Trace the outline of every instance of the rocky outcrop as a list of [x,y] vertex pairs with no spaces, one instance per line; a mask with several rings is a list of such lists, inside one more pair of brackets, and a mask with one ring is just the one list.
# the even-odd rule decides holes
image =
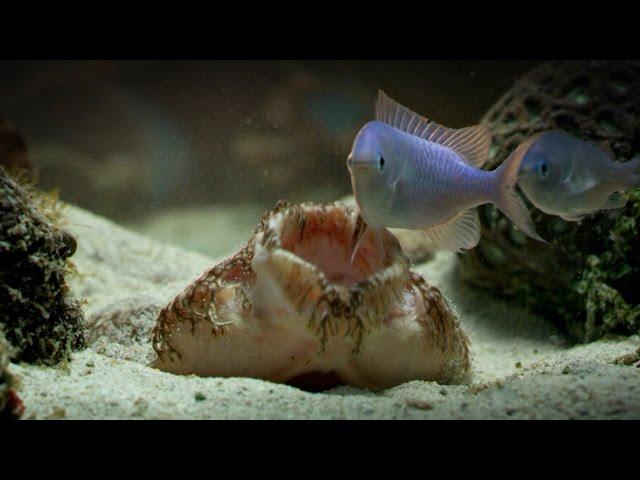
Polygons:
[[30,195],[9,176],[4,168],[0,166],[0,327],[4,328],[5,335],[14,348],[16,361],[39,362],[50,365],[67,358],[72,350],[84,347],[83,315],[78,303],[69,294],[65,278],[68,268],[67,259],[75,252],[76,242],[73,236],[50,222],[33,203]]
[[[513,300],[555,320],[577,341],[590,341],[611,332],[628,334],[640,329],[640,190],[627,192],[629,200],[624,209],[602,211],[576,223],[569,223],[557,217],[547,215],[531,207],[530,211],[538,231],[550,244],[544,245],[526,237],[491,205],[481,207],[482,239],[477,248],[459,257],[459,269],[467,282]],[[527,137],[541,131],[559,128],[588,141],[600,144],[611,149],[619,161],[625,161],[640,153],[640,62],[552,62],[541,65],[522,78],[488,111],[483,120],[494,136],[487,168],[492,169],[500,163]]]

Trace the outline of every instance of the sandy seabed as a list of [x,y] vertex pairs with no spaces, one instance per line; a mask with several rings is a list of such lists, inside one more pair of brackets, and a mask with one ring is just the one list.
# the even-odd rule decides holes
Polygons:
[[[20,394],[26,406],[26,419],[461,419],[640,419],[640,368],[613,364],[613,360],[640,347],[639,336],[609,338],[585,345],[569,346],[553,323],[464,286],[456,276],[454,254],[439,252],[432,261],[414,268],[430,282],[440,287],[458,313],[470,339],[474,372],[471,383],[464,385],[440,385],[434,382],[414,381],[377,393],[344,386],[321,393],[309,393],[290,386],[246,378],[203,378],[169,374],[146,366],[154,356],[148,336],[157,312],[201,272],[215,263],[213,258],[154,241],[76,207],[69,207],[67,227],[78,238],[78,251],[72,259],[80,273],[69,280],[75,296],[86,299],[85,312],[89,328],[89,348],[72,356],[72,361],[55,368],[14,364],[11,370],[20,378]],[[217,237],[242,239],[250,234],[243,223],[232,232],[221,232],[221,223],[210,222],[216,228],[198,230],[198,235],[214,244]],[[234,228],[226,216],[223,227]],[[207,225],[205,217],[198,225]]]

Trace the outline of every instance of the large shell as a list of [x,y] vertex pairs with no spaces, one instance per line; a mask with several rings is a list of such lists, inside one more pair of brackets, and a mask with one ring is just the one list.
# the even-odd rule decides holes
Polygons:
[[383,252],[378,252],[372,237],[365,239],[353,263],[349,260],[356,241],[366,228],[356,210],[340,203],[291,205],[282,202],[262,218],[252,238],[233,256],[200,276],[160,312],[154,330],[155,367],[174,373],[207,376],[246,376],[281,382],[294,382],[311,374],[331,374],[344,383],[360,387],[378,389],[417,379],[451,382],[463,381],[469,370],[468,340],[439,290],[411,271],[395,237],[386,230],[383,234]]

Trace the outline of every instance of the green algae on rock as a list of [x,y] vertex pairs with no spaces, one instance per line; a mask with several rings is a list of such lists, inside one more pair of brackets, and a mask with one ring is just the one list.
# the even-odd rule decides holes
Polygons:
[[15,359],[19,361],[36,362],[51,365],[68,358],[70,352],[84,347],[84,318],[78,303],[70,297],[65,279],[68,267],[67,260],[75,251],[76,241],[71,235],[48,221],[45,215],[36,208],[29,194],[8,175],[4,168],[0,166],[0,326],[4,327],[6,337],[16,351]]
[[[550,244],[544,245],[529,240],[511,226],[492,205],[481,206],[482,238],[477,249],[459,257],[459,268],[464,279],[478,287],[489,289],[498,295],[512,299],[554,320],[576,341],[592,341],[608,333],[627,334],[640,331],[640,291],[637,287],[640,281],[640,192],[636,190],[625,193],[629,201],[624,208],[600,212],[576,223],[569,223],[531,208],[532,217],[538,231]],[[525,139],[538,132],[557,128],[612,150],[619,161],[626,161],[640,152],[640,63],[636,62],[549,62],[541,65],[522,78],[488,111],[483,120],[494,136],[486,168],[494,169]]]

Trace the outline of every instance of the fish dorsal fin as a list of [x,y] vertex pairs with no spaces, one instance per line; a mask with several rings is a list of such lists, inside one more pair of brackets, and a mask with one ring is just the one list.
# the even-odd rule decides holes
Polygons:
[[475,247],[478,243],[480,239],[480,224],[478,215],[475,208],[461,212],[447,221],[435,226],[429,227],[423,230],[429,242],[437,248],[457,252],[463,249],[470,249]]
[[452,149],[462,156],[465,161],[479,168],[486,162],[491,141],[491,136],[485,125],[478,125],[457,129],[447,128],[420,115],[401,105],[386,95],[383,91],[379,90],[376,105],[376,120],[380,121],[407,133],[444,146]]

